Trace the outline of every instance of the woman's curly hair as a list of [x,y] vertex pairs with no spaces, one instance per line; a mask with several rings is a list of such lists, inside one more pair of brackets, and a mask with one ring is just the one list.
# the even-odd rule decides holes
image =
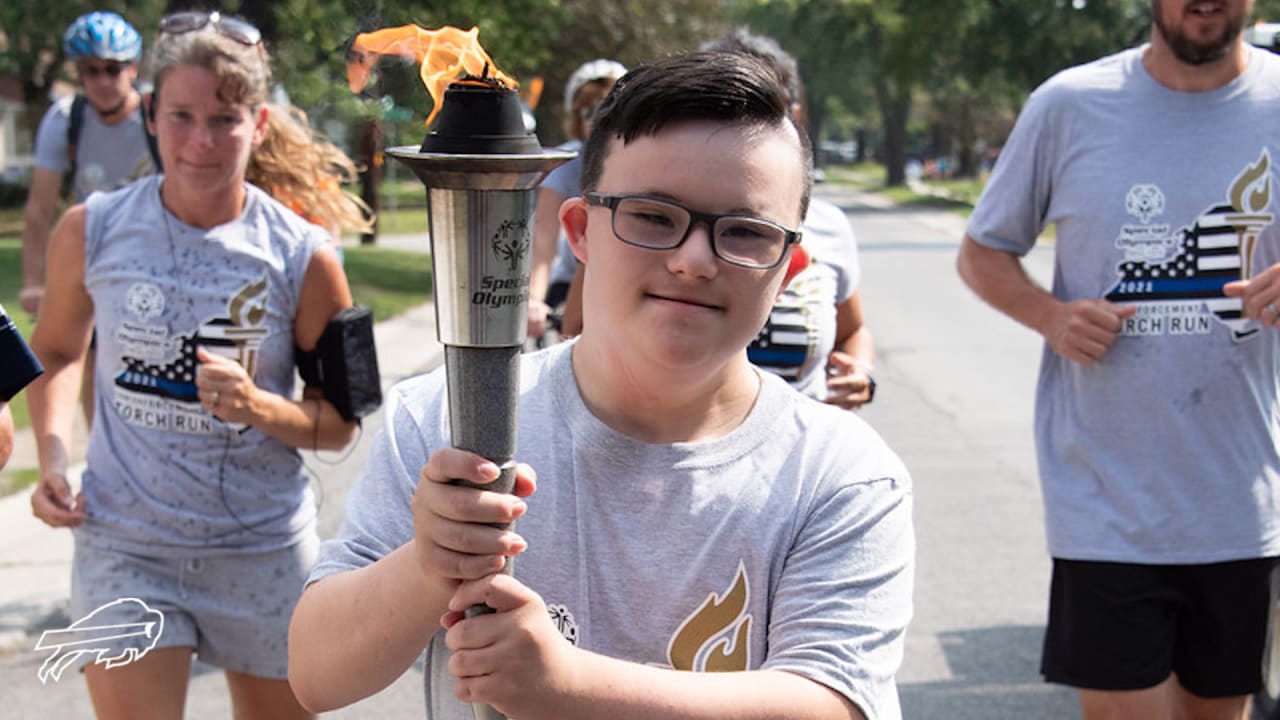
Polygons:
[[357,180],[358,173],[353,161],[327,138],[310,127],[305,113],[293,106],[285,107],[273,104],[268,106],[268,117],[263,140],[252,152],[246,174],[246,180],[256,185],[309,221],[327,229],[336,236],[339,231],[371,232],[374,218],[372,210],[356,195],[343,189],[342,185]]

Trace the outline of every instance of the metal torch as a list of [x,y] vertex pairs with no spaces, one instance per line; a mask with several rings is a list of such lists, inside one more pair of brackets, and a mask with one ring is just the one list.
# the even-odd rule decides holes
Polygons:
[[[439,342],[444,344],[451,445],[486,457],[501,469],[500,477],[484,489],[508,493],[514,489],[520,354],[525,337],[535,188],[551,170],[574,157],[573,153],[545,151],[532,133],[525,132],[516,90],[494,85],[469,82],[453,84],[446,90],[437,121],[421,146],[388,148],[387,153],[408,166],[427,187],[434,297]],[[472,705],[477,720],[501,719],[503,715],[487,705]],[[493,611],[485,605],[471,607],[467,616]],[[510,558],[502,572],[511,573]]]

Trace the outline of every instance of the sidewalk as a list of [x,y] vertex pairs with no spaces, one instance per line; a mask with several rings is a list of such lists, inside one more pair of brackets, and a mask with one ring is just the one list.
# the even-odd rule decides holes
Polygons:
[[[70,591],[70,563],[72,551],[72,534],[66,530],[50,528],[31,514],[29,490],[0,499],[0,657],[30,650],[43,629],[69,624],[73,619],[66,616],[66,606]],[[403,378],[429,370],[443,362],[443,351],[436,338],[434,308],[429,302],[399,316],[376,324],[375,335],[380,372],[384,389]],[[6,469],[36,468],[35,442],[31,430],[20,430],[15,438],[14,455]],[[419,236],[384,236],[379,238],[378,246],[427,252],[426,232]],[[77,486],[83,465],[83,446],[79,447],[69,480]],[[84,430],[78,429],[82,446]]]

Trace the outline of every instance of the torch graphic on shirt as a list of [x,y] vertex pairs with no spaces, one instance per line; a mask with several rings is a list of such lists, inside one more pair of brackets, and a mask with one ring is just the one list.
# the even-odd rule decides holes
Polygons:
[[215,319],[200,326],[196,343],[208,351],[234,360],[241,365],[251,377],[254,373],[258,352],[269,331],[263,324],[266,314],[267,278],[263,278],[248,285],[233,297],[228,305],[228,317]]
[[1224,221],[1236,230],[1240,257],[1240,279],[1245,280],[1252,277],[1254,251],[1261,231],[1274,217],[1265,211],[1270,203],[1271,195],[1270,160],[1268,151],[1264,149],[1258,161],[1245,169],[1232,185],[1230,192],[1230,202],[1234,211],[1223,216]]

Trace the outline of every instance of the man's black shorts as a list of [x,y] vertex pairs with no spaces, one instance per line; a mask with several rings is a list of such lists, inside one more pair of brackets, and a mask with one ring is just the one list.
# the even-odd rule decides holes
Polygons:
[[1277,565],[1275,557],[1196,565],[1149,565],[1055,559],[1041,671],[1046,680],[1079,688],[1102,690],[1133,690],[1154,687],[1175,672],[1182,686],[1195,695],[1210,698],[1251,694],[1262,687],[1261,666],[1270,606],[1272,569]]

